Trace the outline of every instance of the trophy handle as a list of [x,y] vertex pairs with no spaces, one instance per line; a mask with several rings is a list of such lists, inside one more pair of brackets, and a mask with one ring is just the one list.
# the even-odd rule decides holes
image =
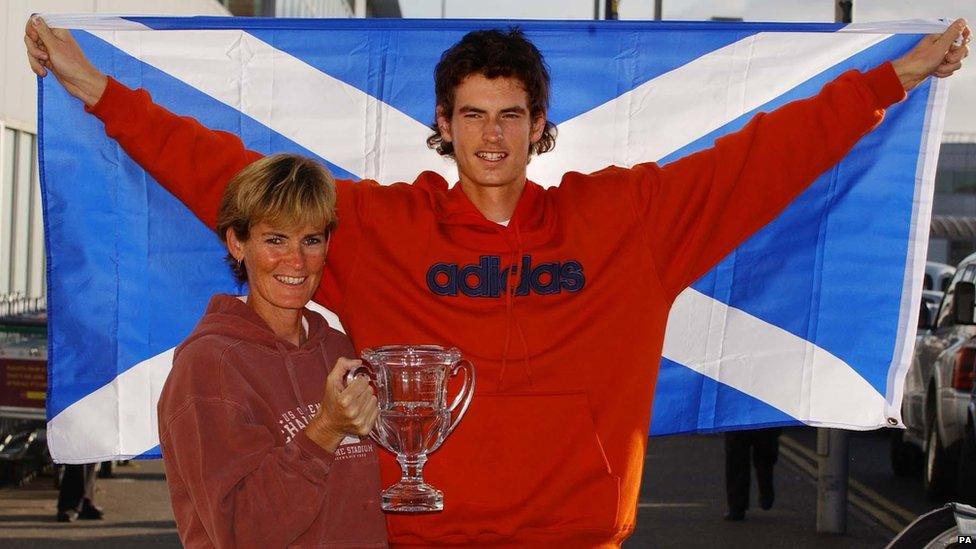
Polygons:
[[[462,359],[455,364],[451,372],[451,377],[457,374],[459,370],[463,370],[464,377],[462,386],[448,410],[454,417],[453,421],[444,436],[449,435],[454,429],[466,412],[472,397],[475,384],[475,376],[473,364],[468,359]],[[455,416],[454,411],[460,405],[460,410]]]
[[363,363],[363,364],[354,369],[347,372],[344,379],[344,388],[348,386],[358,375],[363,374],[370,378],[372,384],[375,386],[376,378],[375,372],[372,369],[367,363]]
[[[376,375],[374,371],[366,362],[362,365],[352,370],[348,371],[344,379],[344,386],[348,386],[358,375],[363,374],[370,378],[374,391],[377,390],[376,383]],[[374,426],[369,435],[376,443],[385,449],[395,454],[398,453],[384,440],[387,438],[383,424],[378,417]]]

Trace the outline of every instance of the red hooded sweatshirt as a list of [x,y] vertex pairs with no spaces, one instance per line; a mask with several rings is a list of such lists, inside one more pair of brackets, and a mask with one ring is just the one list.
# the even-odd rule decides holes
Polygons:
[[[338,226],[316,300],[337,313],[357,348],[396,343],[432,343],[457,346],[476,365],[477,389],[468,414],[426,465],[425,477],[445,494],[445,511],[420,515],[387,515],[392,543],[399,545],[520,545],[565,547],[617,545],[633,530],[652,401],[668,312],[676,295],[776,215],[883,118],[883,109],[904,97],[904,89],[889,63],[866,73],[846,72],[815,96],[757,116],[739,132],[718,139],[713,147],[663,166],[610,167],[592,174],[566,173],[558,187],[546,189],[528,181],[510,223],[504,227],[487,220],[456,185],[452,190],[439,175],[425,171],[411,184],[380,185],[371,181],[338,181]],[[236,136],[206,129],[190,118],[180,118],[153,104],[145,91],[131,91],[112,80],[94,111],[126,151],[212,228],[225,180],[260,155],[244,148]],[[389,486],[398,476],[398,468],[386,452],[381,453],[382,481]]]
[[306,311],[307,341],[298,347],[277,337],[262,319],[239,298],[217,294],[192,334],[176,349],[173,368],[164,385],[157,408],[161,448],[180,539],[186,547],[267,548],[288,547],[386,547],[387,532],[379,503],[378,465],[373,443],[348,436],[333,454],[314,443],[303,432],[310,419],[318,413],[327,375],[338,358],[355,356],[347,336],[329,327],[319,314]]

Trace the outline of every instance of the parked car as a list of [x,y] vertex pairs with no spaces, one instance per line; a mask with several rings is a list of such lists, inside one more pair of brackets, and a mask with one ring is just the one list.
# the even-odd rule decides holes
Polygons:
[[918,321],[918,329],[917,336],[921,336],[926,334],[930,331],[935,318],[938,313],[939,307],[944,296],[943,291],[927,290],[922,291],[921,309]]
[[976,508],[958,503],[949,503],[944,506],[924,514],[920,516],[903,530],[887,545],[884,549],[905,549],[958,547],[964,544],[972,544],[972,525],[976,518]]
[[[896,476],[916,476],[921,472],[923,463],[923,455],[918,447],[904,442],[904,429],[891,429],[891,457],[892,468]],[[916,347],[921,339],[931,333],[931,328],[937,315],[944,295],[942,291],[928,290],[923,290],[921,300],[916,337]]]
[[976,329],[973,321],[974,281],[976,277],[976,253],[962,261],[949,282],[937,313],[931,318],[924,309],[919,313],[927,318],[921,320],[912,363],[907,374],[901,415],[907,429],[893,434],[891,450],[892,467],[897,475],[912,475],[921,463],[926,494],[934,497],[946,496],[956,488],[959,458],[966,422],[968,406],[973,387],[973,372],[976,359]]
[[950,283],[956,271],[955,267],[943,263],[933,262],[927,262],[923,282],[923,289],[944,292]]
[[976,391],[970,393],[970,399],[967,407],[966,420],[962,442],[961,443],[957,474],[957,500],[971,505],[976,504]]

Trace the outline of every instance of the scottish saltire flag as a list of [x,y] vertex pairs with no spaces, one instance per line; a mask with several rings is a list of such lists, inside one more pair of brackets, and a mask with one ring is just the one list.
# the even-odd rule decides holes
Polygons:
[[[890,110],[880,128],[862,140],[845,160],[821,177],[783,213],[679,297],[670,316],[654,409],[651,435],[799,423],[857,429],[899,424],[903,379],[910,360],[925,256],[935,167],[947,89],[942,81],[928,81]],[[224,252],[216,237],[104,135],[101,124],[49,77],[40,82],[41,163],[49,276],[49,444],[55,458],[70,463],[133,456],[159,456],[154,407],[176,346],[190,332],[212,293],[238,291],[222,261]],[[425,147],[434,106],[432,70],[441,53],[472,29],[505,26],[511,22],[472,21],[46,17],[50,25],[69,27],[94,64],[126,85],[148,89],[159,104],[211,127],[237,133],[248,147],[265,153],[292,151],[321,159],[338,177],[407,182],[428,168],[456,181],[456,168]],[[943,31],[944,22],[846,26],[825,24],[576,22],[518,22],[547,58],[553,78],[550,118],[560,127],[556,150],[532,160],[528,177],[546,186],[558,183],[561,174],[654,160],[664,164],[709,145],[720,135],[739,129],[756,113],[810,95],[848,68],[869,69],[908,50],[925,33]]]

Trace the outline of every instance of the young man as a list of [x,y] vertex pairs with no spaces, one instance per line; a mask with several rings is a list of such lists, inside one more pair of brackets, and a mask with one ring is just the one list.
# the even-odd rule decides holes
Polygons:
[[[457,346],[477,366],[479,387],[466,417],[425,468],[425,478],[445,492],[445,512],[422,515],[388,515],[392,543],[403,546],[459,545],[616,546],[633,531],[652,398],[668,311],[678,293],[774,216],[821,173],[838,161],[861,136],[880,122],[884,109],[930,75],[949,76],[969,51],[952,41],[970,36],[964,21],[957,21],[941,36],[926,38],[906,56],[865,73],[847,72],[813,97],[758,116],[740,132],[719,139],[713,148],[666,165],[641,164],[629,169],[610,167],[590,175],[567,173],[558,188],[543,189],[525,178],[530,153],[548,151],[555,137],[546,119],[549,78],[538,50],[517,32],[481,31],[470,33],[444,54],[435,72],[437,108],[432,145],[457,161],[459,184],[450,189],[439,175],[425,171],[411,184],[337,181],[339,222],[324,276],[314,299],[337,312],[357,348],[399,342],[437,343]],[[26,40],[33,69],[43,77],[49,70],[105,124],[106,132],[211,227],[224,182],[260,154],[246,150],[235,136],[210,130],[155,106],[145,91],[131,91],[90,66],[66,32],[52,31],[39,21],[28,24]],[[381,466],[387,484],[398,475],[397,466],[384,454]]]

